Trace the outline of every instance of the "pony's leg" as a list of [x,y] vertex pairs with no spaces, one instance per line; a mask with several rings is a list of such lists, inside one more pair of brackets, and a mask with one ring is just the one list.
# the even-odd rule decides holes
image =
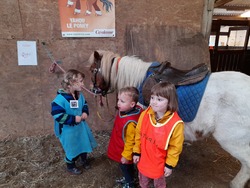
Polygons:
[[248,165],[245,163],[241,163],[241,165],[242,165],[240,170],[234,179],[231,181],[230,186],[232,188],[242,188],[247,186],[244,184],[246,184],[249,179],[250,181],[250,170],[249,165]]
[[102,13],[98,5],[97,4],[97,0],[94,0],[93,5],[94,8],[97,16],[101,16],[102,14]]
[[81,12],[81,4],[80,0],[76,0],[76,4],[74,12],[74,14],[80,14]]
[[[247,135],[244,137],[245,136],[240,136],[237,138],[232,137],[232,132],[229,131],[227,134],[228,129],[224,128],[225,129],[217,130],[220,128],[217,128],[214,133],[213,135],[215,139],[216,139],[223,149],[229,153],[234,157],[239,160],[241,164],[241,168],[240,170],[231,182],[230,185],[231,188],[243,188],[246,183],[250,178],[250,160],[249,155],[250,157],[249,139]],[[224,133],[221,131],[224,130]]]
[[86,3],[87,9],[85,13],[86,17],[87,16],[91,15],[92,9],[92,1],[91,0],[87,0]]

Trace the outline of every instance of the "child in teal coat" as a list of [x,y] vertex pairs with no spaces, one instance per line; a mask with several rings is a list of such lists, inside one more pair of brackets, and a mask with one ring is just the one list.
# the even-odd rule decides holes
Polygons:
[[88,106],[86,101],[81,91],[84,87],[84,83],[83,83],[85,75],[79,71],[71,69],[65,73],[64,78],[62,82],[62,89],[57,90],[57,95],[51,104],[52,109],[51,114],[53,116],[55,125],[54,124],[55,134],[59,139],[65,153],[65,160],[67,167],[67,171],[73,174],[78,175],[82,173],[81,169],[77,168],[75,162],[80,156],[81,163],[86,170],[90,167],[87,161],[87,154],[93,151],[97,144],[87,123],[86,120],[89,114]]

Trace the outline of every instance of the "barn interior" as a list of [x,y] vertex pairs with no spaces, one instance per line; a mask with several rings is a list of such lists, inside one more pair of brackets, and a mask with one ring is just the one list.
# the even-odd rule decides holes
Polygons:
[[[66,4],[68,0],[45,0],[41,1],[27,0],[1,0],[0,5],[0,59],[1,63],[0,76],[1,123],[0,136],[1,154],[0,187],[113,187],[113,181],[118,173],[116,166],[105,157],[106,150],[116,111],[115,106],[116,92],[112,93],[102,98],[104,106],[100,106],[100,98],[87,92],[83,92],[89,106],[90,112],[88,123],[101,147],[89,157],[95,158],[92,170],[79,177],[68,176],[63,170],[63,152],[59,142],[54,135],[54,123],[51,113],[51,103],[60,87],[64,72],[57,66],[53,74],[49,70],[54,59],[64,70],[77,69],[85,73],[85,85],[88,89],[91,84],[88,58],[94,50],[106,50],[115,52],[121,55],[135,55],[146,61],[169,61],[173,67],[183,70],[190,69],[200,63],[206,63],[210,68],[211,72],[228,71],[238,71],[250,75],[250,16],[242,17],[243,13],[250,11],[250,0],[193,0],[192,2],[185,0],[159,0],[153,1],[138,0],[114,1],[116,37],[63,37],[61,31],[59,5],[59,1]],[[221,149],[218,143],[213,138],[209,137],[190,146],[187,142],[180,162],[176,171],[168,181],[169,187],[207,187],[226,188],[230,182],[240,169],[240,162]],[[18,52],[17,45],[18,41],[35,41],[38,65],[23,66],[18,64]],[[85,17],[84,13],[74,16]],[[86,2],[82,0],[82,5],[84,8]],[[179,177],[184,178],[181,183]]]

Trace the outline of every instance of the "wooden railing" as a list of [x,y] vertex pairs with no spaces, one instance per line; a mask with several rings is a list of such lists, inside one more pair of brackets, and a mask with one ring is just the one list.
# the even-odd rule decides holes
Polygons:
[[212,72],[227,71],[237,71],[244,72],[245,65],[247,62],[246,63],[245,52],[247,51],[236,49],[237,50],[222,49],[216,50],[210,49],[210,54],[211,70]]

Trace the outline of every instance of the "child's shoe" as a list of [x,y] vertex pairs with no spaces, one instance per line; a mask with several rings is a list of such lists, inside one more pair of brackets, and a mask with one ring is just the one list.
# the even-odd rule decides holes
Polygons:
[[75,162],[71,162],[73,163],[66,163],[67,167],[67,170],[70,174],[75,175],[79,175],[83,172],[81,170],[76,167]]
[[75,167],[71,168],[67,168],[67,171],[71,174],[75,175],[79,175],[82,174],[82,171],[79,169]]
[[88,161],[89,160],[83,160],[85,161],[81,161],[80,163],[83,167],[83,168],[87,170],[91,168],[91,166]]
[[122,188],[135,188],[134,184],[132,183],[126,183],[122,185]]
[[114,181],[117,183],[120,184],[125,184],[126,183],[125,178],[126,177],[120,177],[122,178],[118,178]]

